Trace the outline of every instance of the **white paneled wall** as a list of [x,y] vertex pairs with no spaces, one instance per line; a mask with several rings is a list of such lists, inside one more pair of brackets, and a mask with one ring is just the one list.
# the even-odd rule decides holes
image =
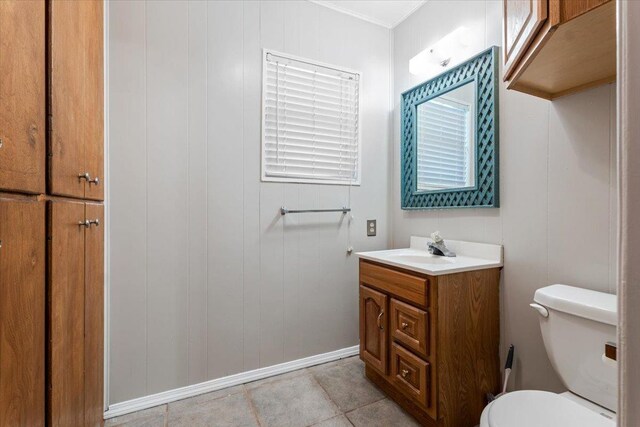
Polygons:
[[[395,247],[407,246],[411,235],[425,235],[439,229],[445,238],[504,244],[505,258],[502,286],[502,341],[504,354],[509,343],[515,344],[517,354],[513,385],[519,388],[558,390],[562,388],[546,356],[539,330],[537,314],[528,308],[536,288],[555,283],[563,283],[608,292],[615,292],[615,175],[615,85],[608,85],[550,102],[505,89],[502,83],[500,90],[500,156],[501,208],[430,211],[400,211],[400,155],[394,158],[392,212],[393,243]],[[408,74],[409,59],[463,24],[474,34],[474,46],[478,51],[493,45],[501,45],[501,1],[460,1],[430,1],[396,28],[393,35],[394,49],[394,153],[400,153],[400,94],[425,79]]]
[[[357,288],[357,259],[345,255],[349,240],[357,251],[388,247],[390,154],[389,145],[390,31],[306,1],[109,1],[110,267],[110,404],[269,365],[352,346],[358,343]],[[363,164],[361,187],[260,183],[261,48],[267,48],[352,68],[363,72],[362,124]],[[351,225],[338,214],[315,214],[281,217],[278,209],[283,205],[294,208],[331,208],[351,205],[355,218]],[[365,219],[378,219],[378,236],[366,238]]]

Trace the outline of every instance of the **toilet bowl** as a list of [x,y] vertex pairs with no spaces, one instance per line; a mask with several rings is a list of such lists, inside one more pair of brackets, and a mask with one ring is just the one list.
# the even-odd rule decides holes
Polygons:
[[488,405],[482,413],[480,427],[615,427],[616,423],[615,413],[607,410],[568,392],[559,394],[543,391],[526,390],[509,393]]
[[563,285],[553,285],[536,290],[533,307],[540,313],[540,325],[545,348],[554,369],[569,391],[559,394],[544,391],[526,390],[509,393],[490,403],[482,413],[480,427],[612,427],[616,425],[617,381],[617,363],[605,356],[605,345],[615,343],[617,318],[616,296],[609,294]]

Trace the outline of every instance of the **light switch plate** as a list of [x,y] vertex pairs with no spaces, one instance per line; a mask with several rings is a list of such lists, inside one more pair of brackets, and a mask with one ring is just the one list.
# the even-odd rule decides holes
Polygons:
[[377,220],[373,219],[374,220],[367,220],[367,236],[376,236],[377,230]]

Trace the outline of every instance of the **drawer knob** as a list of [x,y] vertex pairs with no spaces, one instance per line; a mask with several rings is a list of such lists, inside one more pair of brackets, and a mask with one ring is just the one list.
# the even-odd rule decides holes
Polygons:
[[402,369],[401,372],[401,376],[404,378],[406,378],[409,373],[409,371],[405,369]]
[[406,330],[409,325],[407,324],[409,323],[403,322],[402,321],[401,326],[402,330]]

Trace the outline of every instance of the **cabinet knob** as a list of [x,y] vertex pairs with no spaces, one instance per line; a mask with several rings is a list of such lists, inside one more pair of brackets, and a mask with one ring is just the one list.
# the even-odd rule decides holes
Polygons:
[[0,148],[2,148],[3,144],[3,140],[0,136]]
[[85,221],[80,221],[79,220],[78,225],[82,227],[89,228],[91,224],[91,221],[87,220],[83,220]]
[[100,225],[99,219],[97,218],[93,220],[88,220],[89,226],[93,225],[97,226],[96,227]]
[[408,329],[406,328],[409,326],[408,323],[404,322],[402,322],[401,325],[402,330]]
[[409,373],[409,371],[405,369],[402,369],[401,372],[401,376],[404,378],[406,378]]
[[96,177],[92,179],[89,173],[87,172],[83,172],[85,173],[80,173],[78,176],[79,180],[86,180],[89,185],[93,184],[98,185],[99,185],[100,181],[98,177]]

